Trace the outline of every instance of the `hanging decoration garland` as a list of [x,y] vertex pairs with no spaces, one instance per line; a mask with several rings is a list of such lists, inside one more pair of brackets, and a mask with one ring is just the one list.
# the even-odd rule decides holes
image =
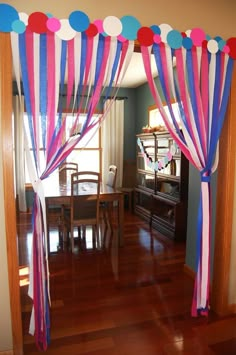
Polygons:
[[142,156],[143,156],[148,167],[156,171],[164,169],[171,161],[173,158],[173,156],[176,152],[178,147],[176,143],[174,141],[173,143],[170,147],[169,151],[166,153],[164,157],[163,157],[159,160],[154,162],[152,159],[145,150],[145,149],[141,140],[138,137],[137,142],[137,143],[140,149]]

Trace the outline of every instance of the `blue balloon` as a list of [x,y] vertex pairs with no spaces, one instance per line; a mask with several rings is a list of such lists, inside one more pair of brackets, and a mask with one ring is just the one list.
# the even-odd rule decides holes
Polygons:
[[0,4],[0,31],[3,32],[11,32],[12,30],[12,24],[14,21],[19,19],[19,15],[16,9],[13,7],[7,4]]
[[121,35],[125,38],[129,40],[135,40],[137,37],[137,33],[139,29],[141,26],[140,22],[134,17],[132,16],[123,16],[120,20],[122,24],[122,30]]
[[23,21],[19,20],[15,20],[12,24],[12,30],[17,33],[20,34],[24,33],[26,29],[25,23]]
[[171,30],[167,35],[167,42],[171,48],[176,49],[182,47],[183,38],[180,32],[176,30]]
[[182,44],[185,49],[191,49],[193,44],[192,39],[188,37],[184,37],[182,41]]
[[68,18],[71,27],[76,31],[78,32],[82,32],[86,30],[89,26],[90,22],[88,17],[84,12],[78,11],[73,11],[69,16],[69,20]]
[[221,39],[218,43],[219,50],[220,48],[221,52],[226,44],[226,41],[222,39],[222,41]]
[[154,33],[155,34],[161,35],[159,34],[161,34],[161,30],[159,26],[155,25],[154,25],[150,26],[150,27]]

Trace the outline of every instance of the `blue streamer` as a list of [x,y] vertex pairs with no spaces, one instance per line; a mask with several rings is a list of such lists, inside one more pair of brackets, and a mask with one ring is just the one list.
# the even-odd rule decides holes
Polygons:
[[117,45],[115,57],[112,69],[111,78],[108,86],[107,89],[104,101],[104,103],[111,94],[112,86],[113,81],[114,81],[117,70],[118,65],[121,53],[122,45],[123,44],[119,41],[117,41]]
[[61,124],[62,120],[63,102],[63,94],[65,78],[66,66],[67,47],[67,41],[63,40],[62,39],[61,46],[61,51],[60,70],[60,94],[58,106],[58,112],[57,131]]

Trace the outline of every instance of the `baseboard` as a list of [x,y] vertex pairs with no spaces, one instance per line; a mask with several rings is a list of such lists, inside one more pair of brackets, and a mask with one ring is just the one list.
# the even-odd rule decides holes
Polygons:
[[10,350],[6,351],[0,351],[0,355],[14,355],[14,354],[13,350]]
[[184,264],[184,272],[193,279],[195,279],[195,275],[196,275],[195,271],[192,270],[188,265]]

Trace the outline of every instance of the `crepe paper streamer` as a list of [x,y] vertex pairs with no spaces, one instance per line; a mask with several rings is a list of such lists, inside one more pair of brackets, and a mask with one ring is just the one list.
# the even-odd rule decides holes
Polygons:
[[[219,50],[218,40],[212,39],[208,41],[205,33],[200,29],[195,29],[187,33],[194,46],[186,48],[172,48],[171,55],[176,57],[176,72],[174,86],[172,68],[166,66],[170,53],[168,45],[154,43],[149,49],[141,44],[144,65],[150,89],[156,105],[159,109],[163,119],[172,137],[189,160],[199,171],[201,179],[201,192],[198,212],[197,231],[197,257],[195,286],[192,304],[192,316],[200,315],[207,316],[209,308],[210,269],[211,231],[211,212],[210,185],[212,172],[217,168],[215,159],[217,155],[219,138],[221,133],[228,101],[233,69],[233,57],[235,53],[231,49],[235,44],[236,38],[229,39],[227,43],[230,48],[230,55]],[[150,58],[152,51],[155,57],[157,69],[159,73],[160,86],[169,110],[168,116],[163,108],[163,104],[151,73]],[[171,101],[173,97],[177,99],[180,110],[182,132],[176,131],[171,110]],[[189,38],[184,36],[183,42]]]
[[154,162],[153,162],[152,158],[149,157],[146,151],[140,138],[138,136],[137,141],[137,143],[139,147],[140,151],[146,162],[148,167],[156,171],[164,169],[172,160],[173,158],[173,156],[176,152],[178,148],[175,142],[171,145],[167,153],[160,159]]
[[[118,88],[113,88],[114,78],[119,77],[119,85],[130,62],[134,46],[133,42],[127,42],[122,43],[110,37],[96,36],[88,36],[84,33],[79,34],[69,42],[60,39],[57,32],[51,32],[36,34],[28,30],[21,34],[12,36],[12,47],[16,47],[13,51],[20,60],[20,69],[18,61],[14,60],[15,69],[16,73],[21,71],[31,140],[30,144],[33,148],[34,160],[29,152],[28,159],[31,173],[30,174],[35,194],[33,216],[33,238],[32,261],[30,265],[30,276],[29,294],[33,300],[33,306],[30,324],[30,334],[34,335],[36,344],[40,350],[46,350],[50,341],[50,324],[49,309],[50,301],[49,278],[46,237],[47,233],[45,202],[42,188],[42,180],[48,177],[70,153],[79,142],[95,125],[99,126],[105,115],[101,115],[96,123],[92,119],[102,92],[107,98],[111,92],[116,96]],[[75,85],[79,86],[78,93],[84,93],[85,87],[91,86],[89,82],[90,77],[95,78],[94,85],[86,102],[88,114],[82,134],[72,137],[65,141],[65,120],[61,120],[61,114],[62,106],[59,102],[59,87],[63,89],[66,69],[68,73],[68,86],[67,105],[71,103],[72,89]],[[40,133],[41,131],[46,153],[45,165],[41,166],[39,160]],[[84,107],[80,102],[77,115],[84,111]],[[110,82],[107,88],[105,85],[107,78]],[[19,80],[17,80],[18,85],[20,90]],[[68,62],[66,58],[68,52]]]

